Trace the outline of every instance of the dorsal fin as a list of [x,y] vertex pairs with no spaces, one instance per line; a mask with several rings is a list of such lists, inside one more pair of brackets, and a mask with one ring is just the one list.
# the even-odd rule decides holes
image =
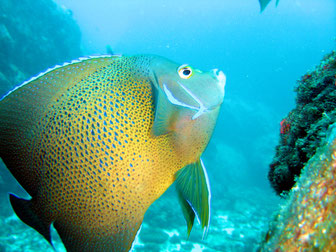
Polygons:
[[[68,89],[75,85],[101,67],[106,67],[114,58],[110,56],[104,57],[82,59],[50,69],[42,73],[19,86],[5,96],[0,101],[0,156],[6,165],[19,182],[33,198],[36,195],[39,184],[39,180],[34,169],[32,158],[32,153],[36,147],[35,145],[43,131],[41,124],[46,115],[50,115],[54,103],[64,95],[66,95]],[[28,169],[18,169],[21,167],[31,167]]]
[[[81,57],[77,59],[70,62],[67,62],[61,65],[57,65],[44,71],[33,77],[29,79],[21,84],[17,86],[2,97],[1,96],[0,101],[2,100],[18,89],[26,85],[28,85],[35,81],[37,79],[46,75],[51,72],[67,67],[71,67],[71,65],[74,65],[79,64],[83,62],[91,63],[90,60],[99,59],[103,59],[118,58],[123,56],[121,55],[116,54],[114,55],[101,55],[97,56]],[[70,75],[74,72],[70,72],[62,71],[64,73],[62,73],[64,77],[67,77],[67,75]],[[84,70],[83,68],[82,73],[84,73],[85,69]]]

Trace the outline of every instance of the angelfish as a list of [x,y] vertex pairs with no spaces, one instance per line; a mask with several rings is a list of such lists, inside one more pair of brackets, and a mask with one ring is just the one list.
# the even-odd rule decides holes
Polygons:
[[202,72],[187,65],[180,65],[162,57],[151,55],[121,56],[110,55],[82,59],[50,69],[17,87],[0,100],[0,156],[10,171],[32,198],[28,200],[10,194],[10,202],[16,214],[22,221],[36,230],[51,244],[50,225],[54,225],[68,251],[128,251],[141,225],[146,209],[175,182],[189,234],[196,216],[206,232],[210,218],[210,190],[206,171],[200,158],[211,137],[224,96],[225,76],[221,71]]

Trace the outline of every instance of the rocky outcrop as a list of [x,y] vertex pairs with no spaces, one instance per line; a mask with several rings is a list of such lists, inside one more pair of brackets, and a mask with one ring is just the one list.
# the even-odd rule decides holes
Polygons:
[[290,251],[336,251],[336,154],[336,123],[328,128],[327,133],[328,137],[322,141],[321,147],[318,148],[315,154],[308,162],[302,171],[295,186],[291,191],[285,203],[283,204],[272,223],[263,243],[261,251],[281,251],[285,252]]
[[271,224],[260,247],[260,251],[336,251],[336,138],[336,52],[332,52],[324,58],[320,65],[312,72],[306,73],[298,83],[297,90],[296,106],[281,123],[280,136],[280,143],[277,147],[276,154],[270,167],[269,178],[273,187],[279,195],[286,191],[285,199]]
[[274,190],[279,194],[287,192],[294,186],[296,178],[300,176],[301,170],[305,166],[309,159],[313,157],[318,147],[320,147],[322,141],[326,136],[327,128],[336,121],[336,52],[334,51],[323,59],[320,65],[313,71],[306,74],[298,81],[296,89],[297,94],[296,103],[296,107],[281,121],[280,138],[280,142],[276,149],[276,153],[270,166],[268,177]]

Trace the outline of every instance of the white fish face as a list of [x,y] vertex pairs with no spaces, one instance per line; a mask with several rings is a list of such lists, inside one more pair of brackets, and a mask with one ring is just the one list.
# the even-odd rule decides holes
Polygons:
[[154,61],[153,71],[158,86],[165,94],[169,102],[181,108],[195,111],[191,119],[194,120],[196,119],[208,111],[210,111],[218,107],[222,104],[224,97],[224,91],[226,80],[224,73],[215,69],[209,72],[203,72],[193,68],[188,65],[182,65],[180,66],[175,63],[162,58],[159,58]]

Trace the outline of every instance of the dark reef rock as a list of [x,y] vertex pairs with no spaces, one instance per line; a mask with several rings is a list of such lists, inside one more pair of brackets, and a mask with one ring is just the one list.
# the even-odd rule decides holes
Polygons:
[[313,157],[318,147],[320,147],[322,140],[325,138],[328,127],[336,121],[336,51],[326,56],[315,70],[306,74],[298,81],[296,89],[297,95],[296,101],[297,105],[281,122],[280,137],[280,142],[276,149],[276,153],[270,166],[268,177],[272,186],[278,194],[289,191],[294,186],[296,178],[300,175],[302,169],[306,164],[309,159]]
[[280,252],[295,251],[336,251],[336,173],[336,122],[328,127],[325,139],[321,141],[321,146],[317,149],[315,154],[307,163],[301,172],[300,176],[297,180],[295,187],[290,191],[286,200],[275,215],[274,221],[270,223],[269,229],[258,251],[276,251]]
[[81,36],[79,28],[71,16],[70,11],[64,10],[59,7],[51,0],[2,0],[0,7],[0,98],[11,89],[31,77],[48,68],[80,56],[81,52],[80,47],[80,38]]
[[336,53],[335,51],[325,57],[317,68],[303,76],[296,89],[297,93],[296,106],[281,123],[280,136],[280,143],[277,147],[276,154],[270,167],[269,178],[273,187],[278,194],[289,191],[270,225],[269,229],[260,245],[258,251],[336,251],[336,146]]

